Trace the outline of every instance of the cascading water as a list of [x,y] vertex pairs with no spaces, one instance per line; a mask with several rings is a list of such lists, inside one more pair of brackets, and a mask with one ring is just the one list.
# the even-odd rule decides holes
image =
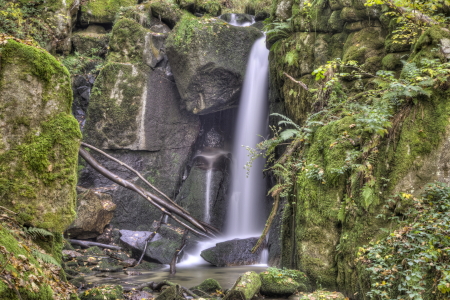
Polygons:
[[[265,135],[267,130],[268,108],[267,102],[268,86],[268,60],[269,52],[265,44],[265,36],[255,42],[250,53],[240,101],[234,138],[232,154],[231,182],[229,204],[226,223],[225,235],[219,239],[202,242],[197,245],[196,250],[192,249],[191,253],[186,253],[185,257],[179,265],[186,266],[206,263],[200,256],[201,251],[213,246],[217,243],[236,238],[254,237],[260,235],[263,229],[266,216],[264,205],[266,186],[262,173],[265,161],[261,158],[255,160],[248,176],[244,167],[248,161],[248,152],[243,146],[255,147],[262,140],[260,135]],[[194,158],[201,157],[209,163],[206,175],[205,208],[205,222],[210,216],[211,186],[213,163],[219,156],[228,155],[228,153],[219,151],[214,153],[198,153]],[[229,23],[236,26],[250,25],[251,23],[238,24],[233,13]],[[261,263],[267,263],[267,250],[263,250]]]
[[226,235],[230,237],[241,237],[256,236],[260,234],[264,226],[265,214],[263,201],[265,197],[265,181],[262,175],[264,164],[262,159],[255,160],[248,176],[244,167],[248,160],[248,151],[242,146],[249,146],[253,148],[261,141],[260,135],[264,135],[267,130],[267,118],[268,110],[267,105],[268,83],[268,52],[264,37],[255,42],[252,48],[247,66],[246,75],[240,101],[235,134],[235,139],[232,154],[232,177],[230,191],[230,202],[226,224]]
[[204,220],[207,224],[208,223],[210,222],[210,218],[211,194],[211,186],[212,172],[212,168],[210,168],[207,170],[206,177],[206,181],[205,200],[205,215]]

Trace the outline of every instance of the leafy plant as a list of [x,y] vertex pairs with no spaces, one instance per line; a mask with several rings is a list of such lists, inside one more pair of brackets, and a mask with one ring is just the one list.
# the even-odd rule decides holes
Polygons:
[[450,273],[448,269],[450,253],[450,188],[443,183],[436,183],[428,186],[421,198],[415,198],[409,194],[402,194],[395,197],[406,197],[413,200],[413,207],[403,216],[409,221],[399,221],[399,228],[391,233],[387,237],[360,248],[358,261],[364,273],[370,277],[368,296],[372,299],[412,299],[417,300],[428,299],[428,295],[437,293],[450,294]]
[[30,235],[33,239],[45,238],[49,237],[53,238],[54,237],[53,233],[50,232],[42,228],[30,227],[28,228],[24,227],[23,230],[26,234]]

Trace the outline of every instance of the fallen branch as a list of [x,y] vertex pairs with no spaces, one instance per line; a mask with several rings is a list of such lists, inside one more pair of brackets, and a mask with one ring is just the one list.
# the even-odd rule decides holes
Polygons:
[[137,263],[136,266],[138,266],[141,262],[145,254],[147,249],[148,243],[149,242],[153,239],[159,229],[160,229],[162,221],[165,215],[165,213],[164,212],[161,216],[160,220],[159,220],[157,228],[144,240],[144,244],[145,244],[143,251],[140,258]]
[[170,264],[170,275],[175,275],[176,273],[176,264],[180,254],[184,249],[186,245],[186,240],[188,232],[189,231],[185,229],[183,235],[181,245],[180,247],[175,253]]
[[72,244],[81,246],[87,248],[95,246],[99,247],[104,248],[115,250],[122,250],[122,248],[118,246],[109,245],[107,244],[103,244],[95,242],[78,240],[72,239],[67,240]]
[[[80,146],[79,152],[80,156],[98,172],[110,180],[120,185],[137,193],[143,197],[153,205],[171,217],[180,224],[194,233],[201,236],[208,238],[216,236],[211,231],[206,229],[200,222],[187,213],[175,206],[170,204],[158,197],[127,180],[121,178],[104,167],[98,162],[84,149]],[[175,215],[180,216],[198,229],[195,229],[178,219]]]
[[285,72],[284,71],[284,75],[290,79],[292,81],[298,84],[303,88],[308,91],[309,91],[309,89],[306,84],[300,81],[296,80]]
[[267,234],[268,233],[278,209],[279,203],[279,195],[276,195],[274,203],[270,214],[266,222],[265,227],[260,237],[255,245],[250,252],[254,253],[258,250],[260,246],[264,244]]

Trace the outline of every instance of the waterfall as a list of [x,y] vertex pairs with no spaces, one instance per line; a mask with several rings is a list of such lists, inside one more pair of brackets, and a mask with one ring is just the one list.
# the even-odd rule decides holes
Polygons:
[[254,161],[248,177],[244,166],[249,161],[248,152],[243,146],[249,146],[253,148],[262,140],[260,135],[265,135],[267,130],[268,107],[267,103],[268,85],[268,56],[270,51],[266,49],[265,36],[256,41],[253,46],[250,54],[239,106],[232,156],[233,161],[231,174],[230,199],[226,225],[226,235],[230,237],[239,237],[258,236],[263,230],[265,218],[264,202],[265,198],[265,181],[262,175],[262,171],[264,167],[264,161],[260,158]]
[[205,210],[204,221],[207,223],[211,222],[210,221],[210,204],[211,184],[212,172],[212,168],[210,168],[207,170],[206,177],[206,181],[205,200]]

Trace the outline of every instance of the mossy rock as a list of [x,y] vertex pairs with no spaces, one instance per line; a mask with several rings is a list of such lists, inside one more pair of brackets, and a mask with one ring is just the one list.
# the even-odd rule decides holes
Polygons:
[[101,34],[90,32],[77,32],[72,35],[72,41],[75,51],[82,55],[89,55],[102,56],[106,54],[109,40],[109,36],[105,33]]
[[80,21],[82,25],[95,24],[113,24],[115,18],[121,7],[125,7],[132,6],[137,4],[137,0],[89,0],[81,5],[80,14]]
[[126,269],[129,270],[135,270],[139,271],[140,270],[149,271],[158,270],[166,267],[166,265],[162,264],[155,263],[151,262],[145,262],[145,261],[135,267],[129,268]]
[[97,287],[87,290],[80,294],[80,299],[83,300],[119,300],[124,299],[122,286],[118,285],[106,285],[98,287]]
[[261,280],[261,284],[260,293],[265,296],[282,297],[286,297],[291,295],[297,292],[304,292],[308,290],[309,286],[308,279],[305,274],[299,271],[291,270],[291,272],[296,275],[294,277],[287,275],[279,274],[275,274],[272,272],[266,271],[259,274]]
[[346,42],[344,46],[343,59],[345,61],[354,60],[361,64],[363,64],[367,58],[374,56],[378,56],[382,53],[384,44],[384,35],[383,30],[379,27],[369,27],[363,29],[360,31],[351,33],[348,37]]
[[162,293],[155,298],[155,300],[181,300],[185,299],[183,296],[183,291],[181,287],[177,284],[174,284],[164,290],[163,291]]
[[109,44],[110,50],[109,49],[108,60],[110,62],[133,63],[144,63],[153,68],[164,58],[164,54],[162,50],[164,47],[164,42],[167,36],[166,34],[159,33],[155,33],[141,25],[138,21],[132,19],[121,17],[115,24],[112,30],[111,40]]
[[151,12],[153,16],[161,20],[166,24],[172,29],[181,19],[184,13],[178,6],[170,1],[153,1],[151,4]]
[[191,288],[189,289],[199,296],[204,297],[205,297],[205,293],[208,294],[217,293],[215,292],[223,290],[219,283],[215,279],[209,278],[205,280],[199,285]]
[[400,70],[403,65],[402,60],[406,60],[409,56],[409,52],[405,52],[401,53],[390,53],[383,57],[382,61],[381,61],[383,69],[392,71],[395,70]]
[[187,111],[197,114],[204,114],[226,108],[238,100],[245,72],[245,68],[252,44],[263,34],[257,29],[252,27],[238,27],[232,26],[220,20],[209,18],[200,19],[188,14],[186,14],[170,34],[167,40],[167,54],[183,104]]
[[72,94],[70,76],[66,68],[52,56],[43,50],[10,40],[0,46],[0,51],[2,56],[0,68],[0,121],[3,125],[0,130],[0,204],[19,213],[19,221],[32,226],[46,229],[56,232],[62,232],[71,222],[75,215],[78,150],[81,135],[78,123],[71,114]]
[[259,291],[261,286],[261,282],[260,278],[258,274],[254,272],[246,272],[238,278],[232,288],[228,291],[223,300],[249,300],[253,298]]

